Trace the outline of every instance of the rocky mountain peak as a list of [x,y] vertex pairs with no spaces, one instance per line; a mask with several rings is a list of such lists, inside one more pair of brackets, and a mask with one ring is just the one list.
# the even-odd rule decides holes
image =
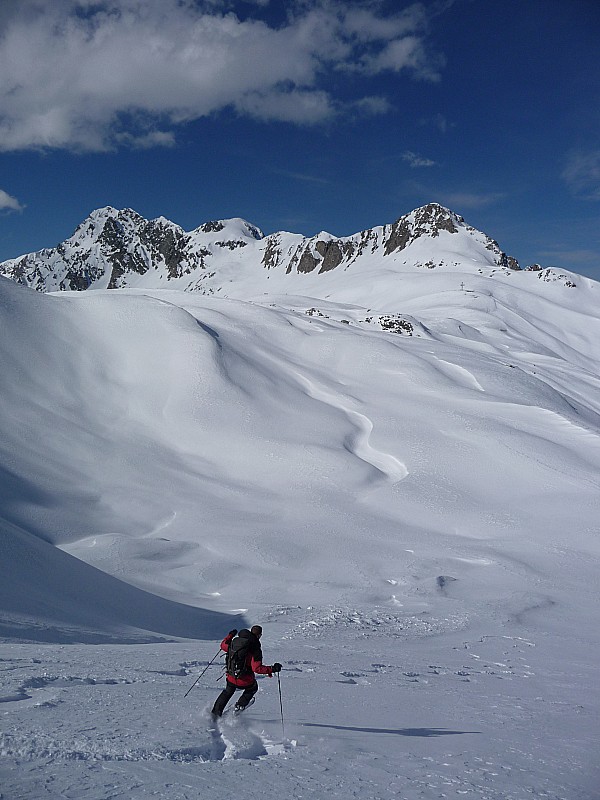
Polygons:
[[441,230],[445,230],[450,233],[457,233],[458,227],[465,226],[464,218],[449,209],[435,202],[433,202],[413,210],[415,228],[426,230],[432,235],[437,235]]
[[457,233],[460,227],[464,227],[464,219],[450,210],[436,203],[431,203],[414,210],[408,214],[402,216],[391,226],[385,226],[391,228],[385,242],[385,254],[389,255],[393,252],[402,250],[422,236],[439,237],[441,230],[451,234]]
[[55,248],[38,251],[0,264],[0,274],[41,291],[119,288],[127,286],[162,287],[166,285],[202,293],[220,291],[243,275],[252,283],[261,281],[266,273],[306,275],[358,269],[364,264],[370,271],[379,264],[388,271],[393,263],[396,269],[456,267],[461,261],[486,267],[519,269],[518,263],[507,256],[491,238],[465,223],[463,218],[438,203],[430,203],[396,219],[394,223],[366,230],[350,236],[338,238],[324,231],[313,237],[278,232],[265,237],[260,229],[241,218],[208,221],[189,233],[163,216],[148,221],[131,208],[119,210],[109,206],[93,211],[78,227],[73,235]]
[[217,238],[223,238],[223,234],[227,237],[247,237],[257,240],[261,240],[264,236],[263,232],[256,226],[241,218],[232,218],[221,220],[213,220],[205,223],[198,227],[194,233],[205,234],[217,234]]

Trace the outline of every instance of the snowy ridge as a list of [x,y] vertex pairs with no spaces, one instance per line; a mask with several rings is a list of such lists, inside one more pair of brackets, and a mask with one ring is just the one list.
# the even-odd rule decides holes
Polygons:
[[438,204],[432,203],[399,218],[395,223],[367,230],[350,237],[337,238],[325,232],[310,238],[288,233],[278,233],[265,237],[259,229],[242,219],[209,222],[188,233],[162,216],[149,222],[131,209],[117,210],[109,206],[93,212],[66,241],[56,247],[0,263],[0,274],[41,291],[100,289],[132,287],[157,288],[174,288],[210,293],[223,292],[229,295],[247,280],[253,281],[256,288],[277,273],[280,284],[291,288],[297,281],[285,276],[316,276],[333,271],[360,270],[392,265],[396,268],[431,268],[469,264],[488,270],[492,268],[519,269],[518,263],[501,251],[494,240],[465,223],[463,218]]

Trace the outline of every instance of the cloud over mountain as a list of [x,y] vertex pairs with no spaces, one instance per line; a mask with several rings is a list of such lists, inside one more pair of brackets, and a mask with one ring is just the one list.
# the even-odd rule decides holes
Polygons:
[[427,14],[419,3],[397,14],[378,13],[376,6],[357,8],[346,4],[318,2],[291,4],[285,22],[277,24],[260,6],[246,4],[246,16],[234,14],[227,2],[193,3],[174,0],[104,0],[92,3],[87,0],[59,0],[50,4],[28,0],[5,5],[0,18],[0,149],[6,151],[34,148],[64,148],[83,151],[104,151],[124,143],[131,146],[171,145],[176,126],[228,108],[258,119],[310,124],[328,120],[342,109],[380,112],[387,107],[384,98],[365,97],[355,90],[353,98],[337,96],[331,76],[360,73],[366,78],[389,72],[405,71],[419,79],[436,80],[440,59],[430,54],[426,46]]

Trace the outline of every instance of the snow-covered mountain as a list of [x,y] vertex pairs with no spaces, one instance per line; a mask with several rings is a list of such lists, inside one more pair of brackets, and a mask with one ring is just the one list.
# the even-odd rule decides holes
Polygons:
[[463,218],[438,204],[432,203],[401,217],[395,223],[366,230],[349,237],[338,238],[324,232],[310,238],[290,233],[277,233],[265,237],[258,228],[241,219],[207,222],[189,233],[163,217],[149,221],[130,209],[118,210],[108,207],[93,212],[66,241],[54,247],[0,263],[0,274],[41,291],[123,288],[172,288],[230,295],[248,282],[256,289],[277,283],[280,289],[305,292],[307,280],[295,281],[286,276],[322,275],[331,271],[358,273],[378,268],[398,270],[421,268],[454,268],[467,264],[486,271],[499,268],[519,270],[518,262],[505,254],[494,240],[465,223]]
[[[0,280],[0,793],[10,798],[108,797],[223,800],[242,786],[254,796],[375,800],[435,800],[466,796],[481,800],[597,800],[600,538],[600,283],[564,271],[512,269],[497,246],[449,211],[431,205],[387,226],[344,239],[262,234],[241,220],[208,224],[188,234],[162,219],[149,223],[131,212],[96,211],[63,246],[3,265],[14,280]],[[203,713],[219,692],[217,660],[187,698],[183,694],[216,654],[223,633],[257,621],[263,624],[265,660],[283,662],[281,707],[275,681],[263,680],[257,702],[241,719],[212,726]]]

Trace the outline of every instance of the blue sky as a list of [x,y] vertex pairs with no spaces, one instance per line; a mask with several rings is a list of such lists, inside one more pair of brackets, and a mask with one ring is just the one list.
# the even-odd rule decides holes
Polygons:
[[148,218],[163,215],[189,230],[208,220],[241,215],[268,233],[281,229],[310,234],[325,230],[341,236],[391,221],[425,202],[439,201],[494,238],[524,265],[535,262],[565,267],[600,279],[600,2],[589,0],[437,0],[418,3],[376,0],[0,0],[0,260],[62,242],[93,209],[103,206],[131,207]]

